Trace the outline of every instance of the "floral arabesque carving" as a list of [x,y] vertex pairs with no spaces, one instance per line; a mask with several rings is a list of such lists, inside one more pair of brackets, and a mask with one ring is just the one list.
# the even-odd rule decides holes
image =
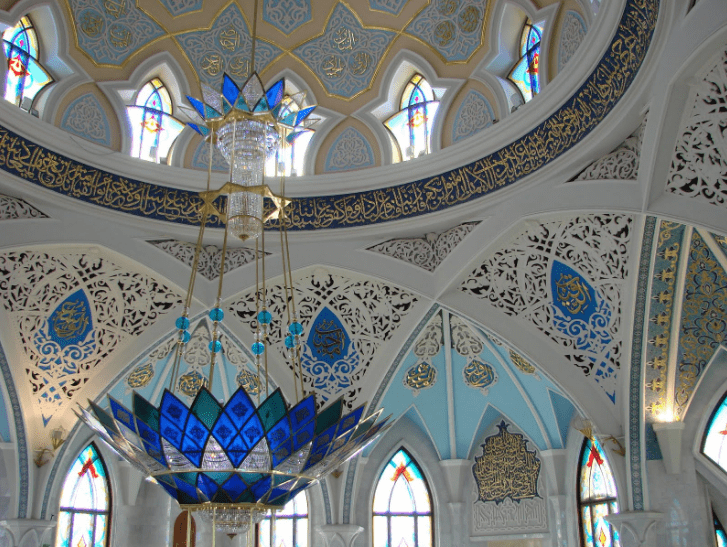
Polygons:
[[[320,393],[319,404],[344,394],[347,408],[354,408],[364,380],[382,345],[390,339],[419,300],[417,296],[396,286],[373,280],[357,280],[320,270],[304,277],[295,279],[294,288],[298,317],[304,327],[303,348],[309,348],[308,337],[312,335],[311,326],[324,308],[330,310],[345,329],[345,334],[350,339],[348,352],[354,351],[358,361],[351,363],[342,358],[335,361],[309,361],[303,370],[303,380],[307,390],[312,386],[341,381],[342,388]],[[280,285],[268,285],[268,308],[273,316],[269,331],[276,351],[284,355],[283,331],[287,332],[287,318],[283,291]],[[254,292],[250,292],[229,304],[233,314],[254,332],[257,328]],[[338,374],[345,374],[345,378],[338,378]]]
[[22,199],[17,198],[0,194],[0,220],[12,220],[38,218],[49,218],[45,214]]
[[394,239],[369,247],[368,250],[396,258],[432,272],[437,268],[463,239],[477,226],[478,222],[468,222],[455,227],[440,234],[430,233],[420,238],[406,238]]
[[586,25],[583,19],[577,12],[571,11],[567,11],[563,21],[558,52],[558,71],[560,72],[570,60],[576,52],[586,35],[587,31]]
[[104,257],[81,252],[58,254],[28,250],[0,253],[0,297],[4,308],[18,333],[22,350],[26,358],[26,374],[46,425],[58,408],[75,400],[76,394],[113,352],[126,345],[183,301],[180,294],[149,276],[123,268]]
[[597,180],[637,180],[643,135],[646,125],[646,117],[639,128],[618,147],[610,153],[591,164],[572,180],[576,181]]
[[[504,247],[494,253],[469,275],[459,288],[462,292],[487,301],[507,315],[526,318],[546,336],[561,347],[567,360],[599,384],[615,403],[617,372],[621,363],[622,340],[621,332],[622,286],[628,275],[628,261],[633,220],[631,216],[616,214],[578,216],[568,219],[545,222],[524,230]],[[607,305],[610,312],[605,318],[607,324],[591,325],[564,317],[554,302],[549,277],[555,261],[568,264],[598,288],[599,298]],[[604,340],[603,331],[608,334],[609,343],[604,347],[594,341]]]
[[408,370],[403,379],[404,386],[412,390],[416,397],[420,390],[432,387],[436,382],[437,374],[437,370],[432,363],[433,358],[439,354],[442,348],[443,342],[443,325],[442,316],[441,312],[435,315],[420,334],[415,343],[413,349],[413,353],[418,359],[416,363]]
[[[213,245],[206,245],[201,248],[199,256],[197,271],[207,279],[212,281],[219,278],[221,265],[222,250]],[[156,240],[149,243],[173,256],[188,266],[192,266],[194,259],[195,247],[193,243],[175,240]],[[247,248],[227,249],[225,257],[225,263],[224,272],[226,273],[244,265],[253,262],[255,257],[255,251]]]

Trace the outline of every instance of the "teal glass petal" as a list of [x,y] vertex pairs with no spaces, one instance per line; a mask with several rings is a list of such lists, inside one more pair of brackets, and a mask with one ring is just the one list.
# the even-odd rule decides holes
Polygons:
[[205,389],[200,389],[191,408],[193,414],[210,430],[219,416],[222,412],[222,408],[215,398]]
[[318,435],[340,419],[342,410],[343,400],[344,399],[340,398],[334,402],[320,412],[316,419],[316,424],[315,433]]
[[265,96],[263,96],[257,104],[254,109],[255,112],[264,112],[269,111],[269,108],[267,100]]
[[270,431],[275,424],[286,414],[287,406],[282,396],[281,390],[278,388],[261,404],[258,410],[258,414],[266,432]]

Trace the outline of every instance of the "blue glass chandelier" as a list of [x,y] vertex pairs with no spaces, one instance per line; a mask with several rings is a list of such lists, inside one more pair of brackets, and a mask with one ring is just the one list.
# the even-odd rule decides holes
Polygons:
[[[203,85],[204,101],[188,98],[196,113],[192,127],[210,142],[208,190],[201,193],[200,228],[183,314],[176,320],[177,346],[169,385],[157,406],[134,391],[131,410],[109,396],[107,410],[89,400],[90,409],[81,409],[81,418],[121,456],[167,491],[185,510],[198,511],[211,520],[214,529],[236,534],[251,529],[270,511],[281,509],[295,496],[357,454],[385,428],[388,418],[377,422],[381,411],[364,418],[364,406],[345,414],[342,397],[318,412],[315,394],[304,392],[300,360],[303,326],[297,319],[288,252],[286,206],[290,201],[269,189],[264,180],[265,161],[312,124],[308,117],[315,107],[302,107],[302,97],[285,95],[285,81],[281,79],[265,91],[256,72],[240,87],[225,74],[221,93]],[[255,342],[250,346],[256,361],[260,390],[255,395],[240,387],[227,402],[219,402],[212,393],[216,355],[223,351],[218,327],[224,317],[221,295],[228,235],[255,243],[257,319]],[[209,313],[211,326],[209,387],[201,386],[190,407],[174,393],[179,389],[179,364],[191,337],[189,312],[206,223],[216,216],[226,223],[216,304]],[[289,406],[279,388],[269,393],[267,355],[272,317],[266,303],[264,222],[274,218],[281,232],[284,287],[288,309],[288,329],[284,342],[294,377],[296,403]],[[230,165],[230,181],[217,190],[210,191],[212,144],[216,144]]]

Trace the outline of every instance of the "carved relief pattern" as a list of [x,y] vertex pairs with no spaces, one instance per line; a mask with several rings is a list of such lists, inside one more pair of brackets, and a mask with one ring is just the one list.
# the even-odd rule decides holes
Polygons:
[[310,0],[265,0],[263,4],[263,19],[284,33],[289,34],[305,23],[311,20],[311,7]]
[[594,162],[572,180],[582,181],[587,180],[637,180],[643,135],[646,124],[645,118],[639,128],[618,147],[614,151]]
[[369,5],[372,10],[385,11],[397,15],[399,14],[408,1],[409,0],[369,0]]
[[[197,272],[209,280],[215,280],[219,278],[222,253],[220,249],[213,245],[204,245],[200,251]],[[188,266],[192,266],[194,258],[195,244],[176,240],[161,240],[148,242],[176,258]],[[247,248],[237,248],[235,249],[228,249],[225,258],[225,265],[224,272],[227,273],[244,265],[253,262],[255,257],[255,252]]]
[[203,4],[203,0],[159,0],[164,6],[174,17],[196,11],[201,11]]
[[450,315],[450,336],[452,348],[460,355],[468,359],[462,370],[465,385],[480,390],[483,395],[487,395],[490,387],[496,383],[498,378],[496,373],[491,365],[482,361],[478,358],[484,348],[484,344],[481,338],[470,326],[466,321],[455,315]]
[[717,348],[727,341],[727,275],[703,239],[695,230],[692,237],[686,276],[682,307],[679,346],[679,361],[675,393],[676,415],[682,416],[697,382]]
[[667,181],[667,190],[670,192],[707,201],[711,204],[724,207],[727,201],[727,156],[723,144],[725,123],[727,125],[727,114],[724,110],[724,104],[727,99],[727,49],[721,53],[717,62],[698,85],[691,108],[691,113],[677,140]]
[[396,34],[390,31],[364,28],[353,13],[342,2],[335,7],[321,36],[312,39],[292,51],[318,76],[322,84],[331,95],[348,99],[353,98],[370,87],[379,64]]
[[[350,338],[349,351],[355,351],[361,361],[351,365],[351,371],[341,389],[325,393],[321,402],[344,394],[347,408],[354,408],[364,380],[381,346],[390,339],[419,299],[415,295],[397,287],[376,281],[350,279],[322,270],[317,270],[309,276],[295,280],[296,310],[304,329],[303,349],[309,348],[313,322],[324,308],[328,308],[345,330],[345,335]],[[269,330],[275,348],[281,355],[285,354],[282,332],[286,327],[285,303],[281,285],[268,286],[269,309],[274,317]],[[257,330],[255,301],[253,292],[248,294],[230,304],[231,312],[253,331]],[[304,370],[304,382],[307,387],[329,382],[330,375],[336,372],[330,363],[320,360],[320,366]]]
[[433,272],[465,237],[477,226],[478,222],[468,222],[455,227],[440,234],[432,233],[427,234],[422,238],[408,238],[394,239],[368,248],[368,250],[380,253],[409,263],[429,271]]
[[31,251],[15,251],[0,254],[0,295],[4,307],[17,329],[26,359],[26,373],[46,424],[58,408],[73,401],[77,393],[111,354],[142,333],[170,310],[182,302],[181,295],[151,278],[118,266],[108,259],[79,252],[60,255]]
[[[498,251],[470,274],[460,287],[460,291],[487,301],[507,315],[526,318],[545,335],[563,348],[566,359],[601,386],[611,399],[615,401],[616,379],[621,357],[622,340],[620,332],[622,307],[621,300],[622,285],[628,274],[627,266],[633,218],[626,215],[607,214],[603,215],[587,215],[544,223],[532,228],[527,228],[504,248]],[[573,333],[554,304],[548,278],[555,261],[561,261],[570,265],[599,289],[600,297],[610,310],[606,324],[597,326],[597,331],[592,331],[592,325],[583,325],[574,319]],[[594,341],[603,340],[605,331],[611,343],[606,347],[599,347]]]
[[[229,74],[239,85],[243,84],[252,72],[250,64],[252,41],[247,24],[236,2],[227,7],[213,23],[210,29],[185,33],[176,37],[182,48],[195,68],[200,81],[209,85],[219,90],[224,73]],[[280,48],[258,39],[255,50],[255,69],[259,73],[276,57],[283,52]]]
[[421,333],[414,344],[413,353],[418,359],[417,363],[408,370],[403,380],[405,386],[413,391],[415,396],[418,395],[419,391],[433,386],[436,381],[437,370],[432,364],[432,359],[439,354],[442,348],[443,340],[443,332],[442,317],[441,312],[434,316]]
[[30,219],[35,218],[49,218],[45,214],[22,199],[17,198],[0,194],[0,221],[6,220]]
[[454,143],[473,135],[492,125],[495,121],[494,112],[488,100],[479,92],[472,90],[466,95],[457,112],[453,126],[453,130],[452,139]]
[[102,106],[96,97],[92,93],[88,93],[74,100],[68,107],[62,119],[60,127],[65,130],[76,135],[96,143],[107,147],[111,147],[111,132],[108,120]]
[[587,28],[584,20],[576,11],[567,11],[564,17],[562,27],[558,53],[558,71],[560,72],[573,56],[576,52],[587,33]]
[[369,142],[359,131],[352,127],[349,127],[340,134],[331,146],[327,155],[324,169],[326,172],[335,171],[345,171],[363,168],[373,166],[375,162],[373,150]]
[[69,0],[75,23],[75,29],[78,46],[97,64],[119,66],[139,49],[164,34],[164,30],[148,16],[140,10],[132,0]]
[[466,61],[482,43],[482,27],[487,7],[487,0],[438,0],[429,4],[424,10],[417,15],[410,25],[406,28],[406,32],[415,36],[431,47],[448,62]]
[[533,499],[523,500],[517,503],[509,499],[498,505],[494,503],[476,503],[472,504],[473,518],[473,534],[479,536],[519,532],[542,532],[547,530],[547,507],[544,499]]
[[673,222],[662,221],[659,228],[656,257],[654,261],[651,279],[651,296],[649,308],[648,341],[646,348],[646,364],[644,376],[645,386],[645,409],[655,417],[666,410],[666,395],[668,358],[673,318],[675,287],[685,229],[683,225]]
[[[192,162],[192,167],[204,170],[208,170],[209,164],[209,144],[203,140],[198,145],[193,155]],[[217,147],[213,147],[213,156],[212,171],[229,172],[229,165]]]

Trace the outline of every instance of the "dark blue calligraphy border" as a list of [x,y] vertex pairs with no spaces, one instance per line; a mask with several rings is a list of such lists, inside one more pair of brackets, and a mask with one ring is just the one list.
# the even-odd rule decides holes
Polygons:
[[[293,230],[329,229],[362,226],[410,218],[436,212],[477,199],[510,185],[544,167],[572,148],[598,125],[622,98],[634,80],[647,54],[657,22],[660,0],[627,0],[622,17],[611,44],[599,63],[580,89],[555,113],[528,133],[492,154],[459,168],[410,183],[358,193],[293,199],[290,215]],[[128,214],[190,225],[198,225],[200,200],[196,193],[125,178],[88,166],[42,147],[0,126],[0,169],[33,183],[73,198]],[[220,226],[220,219],[212,218],[209,225]]]

